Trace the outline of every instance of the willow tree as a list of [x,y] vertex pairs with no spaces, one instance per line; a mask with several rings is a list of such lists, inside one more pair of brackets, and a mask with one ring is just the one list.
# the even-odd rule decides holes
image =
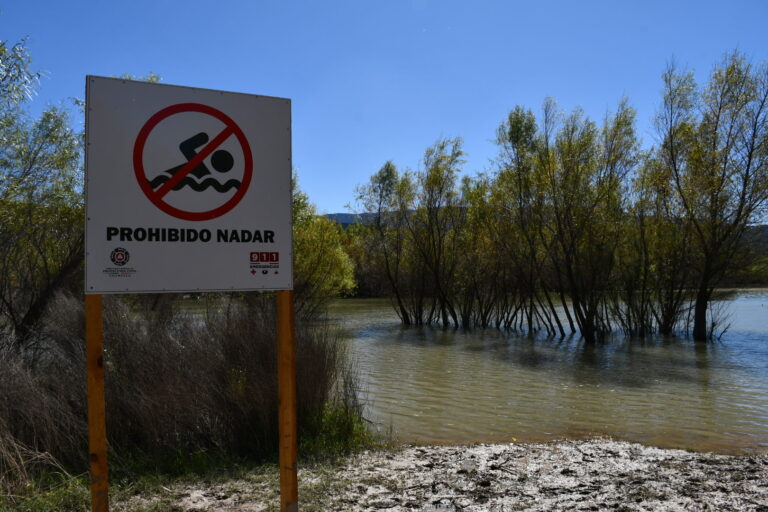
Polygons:
[[561,285],[557,286],[545,272],[547,247],[553,240],[541,237],[543,225],[547,222],[544,212],[545,198],[544,180],[540,179],[543,166],[537,164],[537,149],[544,139],[537,139],[538,131],[535,116],[531,111],[518,106],[509,113],[507,119],[498,127],[496,142],[500,150],[498,160],[499,170],[494,179],[492,200],[503,222],[491,222],[499,256],[509,263],[514,273],[524,320],[530,332],[542,323],[554,334],[555,324],[561,336],[565,336],[565,330],[555,309],[550,290],[559,289],[561,302],[572,331],[576,332]]
[[313,318],[326,307],[330,300],[344,294],[353,292],[355,286],[353,266],[350,258],[343,248],[341,228],[338,224],[323,216],[317,215],[316,210],[306,194],[299,189],[295,176],[293,183],[292,206],[294,259],[294,288],[296,296],[296,314],[305,318]]
[[461,255],[459,249],[460,240],[459,235],[466,217],[461,205],[457,181],[463,160],[462,142],[460,138],[439,140],[425,151],[423,159],[423,170],[406,176],[411,183],[410,188],[414,191],[413,202],[404,218],[411,236],[411,241],[426,269],[434,291],[438,315],[443,325],[452,324],[456,327],[460,324],[456,300],[456,275]]
[[624,186],[625,178],[636,166],[638,145],[634,129],[634,112],[625,101],[620,102],[616,112],[606,118],[601,129],[577,109],[558,126],[559,115],[553,101],[545,102],[543,125],[537,145],[537,173],[545,200],[543,214],[546,220],[543,224],[542,235],[547,242],[550,257],[559,277],[560,284],[569,295],[579,331],[588,343],[593,343],[601,334],[611,330],[611,320],[605,304],[611,287],[621,235],[621,222],[625,207]]
[[[685,211],[670,179],[669,170],[657,157],[650,155],[645,161],[633,183],[636,199],[632,209],[633,225],[627,228],[633,234],[626,240],[635,252],[635,260],[640,264],[624,270],[643,283],[642,315],[647,315],[649,306],[655,324],[653,329],[664,335],[671,335],[678,325],[686,312],[691,282],[694,252],[692,248],[692,224],[686,220]],[[642,316],[643,322],[648,319]]]
[[768,198],[768,124],[766,115],[768,104],[768,66],[756,67],[738,53],[731,53],[715,68],[704,87],[697,86],[692,73],[680,73],[671,65],[663,75],[664,87],[663,106],[656,121],[662,145],[658,148],[658,158],[667,167],[671,182],[682,205],[686,220],[692,224],[693,239],[697,251],[693,334],[696,341],[704,341],[711,335],[707,320],[707,313],[714,289],[733,266],[734,257],[742,247],[743,236],[748,226],[757,220]]
[[369,183],[356,187],[357,200],[371,220],[367,230],[363,234],[366,239],[368,251],[375,253],[373,257],[382,267],[381,271],[388,283],[395,309],[404,325],[422,323],[421,293],[412,294],[414,287],[419,288],[418,284],[408,279],[409,269],[416,263],[405,256],[410,249],[405,226],[405,217],[408,213],[408,206],[412,193],[408,184],[401,176],[393,162],[387,161],[370,179]]
[[502,254],[498,233],[501,218],[492,199],[494,184],[488,176],[479,175],[475,177],[466,176],[462,179],[461,190],[461,212],[464,219],[457,233],[458,243],[459,264],[454,276],[456,297],[461,325],[466,327],[473,326],[481,327],[510,325],[509,314],[514,303],[516,283],[513,277],[515,269]]
[[13,331],[21,342],[33,329],[57,290],[70,285],[80,290],[78,279],[81,266],[83,232],[80,154],[80,136],[72,129],[68,113],[59,108],[49,108],[36,119],[30,118],[25,109],[25,103],[33,94],[38,75],[30,69],[30,57],[23,42],[12,45],[0,40],[0,313],[3,328]]

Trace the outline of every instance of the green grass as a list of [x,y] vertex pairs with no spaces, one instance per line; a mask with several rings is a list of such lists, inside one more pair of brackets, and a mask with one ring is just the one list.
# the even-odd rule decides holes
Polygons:
[[0,511],[5,512],[17,511],[30,512],[86,512],[90,510],[90,492],[87,478],[83,476],[70,476],[65,474],[52,472],[41,475],[38,480],[25,483],[12,494],[0,495]]
[[223,468],[234,466],[243,461],[237,460],[230,455],[217,451],[198,448],[188,452],[176,449],[163,452],[146,453],[142,452],[133,453],[121,458],[113,464],[116,477],[120,479],[129,479],[137,475],[161,475],[165,477],[198,476],[205,476],[219,471]]
[[[199,449],[190,452],[172,451],[165,453],[133,453],[112,461],[110,481],[110,510],[124,512],[170,512],[181,510],[174,504],[185,495],[185,489],[217,488],[230,495],[236,493],[246,500],[274,503],[275,511],[279,509],[279,474],[276,462],[238,459],[229,454]],[[367,449],[380,449],[389,446],[390,442],[376,437],[357,411],[339,402],[324,410],[320,423],[300,436],[299,468],[312,468],[313,479],[301,483],[303,511],[323,510],[321,504],[330,496],[346,486],[338,477],[338,465],[344,456]],[[12,491],[0,491],[0,512],[90,512],[90,489],[87,475],[70,476],[65,473],[50,471],[38,474],[32,481],[13,486]],[[6,483],[0,481],[0,490],[11,486]]]
[[299,452],[301,457],[312,459],[323,459],[334,458],[366,449],[381,447],[383,440],[377,438],[371,431],[360,414],[343,404],[335,404],[325,408],[321,417],[321,423],[314,428],[316,435],[304,435],[300,436]]
[[[275,463],[216,468],[204,475],[193,474],[177,477],[162,475],[144,475],[133,478],[123,477],[110,483],[110,509],[114,512],[181,512],[180,501],[194,490],[198,490],[231,496],[237,494],[241,501],[267,504],[267,512],[279,512],[279,469]],[[83,476],[73,477],[61,474],[47,474],[36,484],[30,484],[24,491],[24,495],[0,496],[0,512],[90,512],[90,492],[87,479]],[[338,495],[348,487],[339,468],[339,459],[300,464],[300,470],[306,471],[300,481],[300,491],[302,510],[309,512],[323,512],[329,496]],[[42,480],[46,480],[49,488],[41,488]]]

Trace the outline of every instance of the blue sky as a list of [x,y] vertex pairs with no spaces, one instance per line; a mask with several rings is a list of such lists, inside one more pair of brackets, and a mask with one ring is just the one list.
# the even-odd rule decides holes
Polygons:
[[638,113],[638,130],[646,145],[654,143],[651,121],[659,103],[662,71],[671,58],[703,80],[725,52],[738,49],[758,63],[768,59],[768,1],[527,1],[388,0],[384,1],[226,1],[54,1],[16,0],[0,2],[0,39],[13,43],[26,35],[35,68],[46,73],[32,106],[33,113],[48,105],[84,95],[84,75],[159,74],[166,83],[292,98],[294,160],[301,186],[322,213],[338,212],[354,200],[354,189],[391,158],[400,168],[418,169],[424,149],[441,137],[462,136],[466,153],[466,174],[492,170],[494,129],[517,103],[537,111],[546,96],[554,97],[566,112],[580,105],[590,117],[600,120],[625,94]]

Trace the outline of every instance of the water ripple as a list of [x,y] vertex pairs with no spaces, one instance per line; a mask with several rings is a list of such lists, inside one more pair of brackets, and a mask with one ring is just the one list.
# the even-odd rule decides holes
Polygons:
[[[400,439],[430,442],[536,440],[602,434],[664,446],[731,452],[764,448],[768,443],[768,322],[758,331],[752,318],[736,323],[721,342],[702,348],[684,339],[654,339],[641,344],[618,339],[598,347],[586,347],[577,338],[565,341],[525,338],[493,330],[469,332],[429,328],[402,328],[386,301],[355,300],[340,302],[330,314],[344,324],[361,376],[371,418],[387,426],[391,425]],[[739,296],[731,303],[734,319],[754,313],[754,303],[768,304],[768,291]]]

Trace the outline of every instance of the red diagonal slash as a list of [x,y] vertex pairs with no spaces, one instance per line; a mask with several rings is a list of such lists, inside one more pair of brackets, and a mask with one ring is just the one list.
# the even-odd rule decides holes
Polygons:
[[[246,194],[253,175],[253,157],[248,140],[240,127],[226,114],[208,105],[193,103],[180,103],[165,107],[150,117],[137,134],[133,150],[133,165],[137,183],[149,201],[166,214],[182,220],[195,221],[206,221],[222,216],[237,206]],[[196,112],[210,116],[222,122],[226,129],[205,147],[203,151],[190,161],[181,166],[174,176],[156,191],[152,189],[144,168],[143,159],[146,142],[152,131],[159,123],[170,117],[185,112]],[[212,209],[203,211],[189,211],[176,208],[165,202],[163,196],[178,185],[182,180],[229,136],[234,136],[241,147],[244,160],[242,181],[236,192],[222,204]]]
[[193,170],[218,147],[235,132],[229,124],[220,133],[178,171],[165,183],[158,189],[154,193],[157,199],[161,199]]

